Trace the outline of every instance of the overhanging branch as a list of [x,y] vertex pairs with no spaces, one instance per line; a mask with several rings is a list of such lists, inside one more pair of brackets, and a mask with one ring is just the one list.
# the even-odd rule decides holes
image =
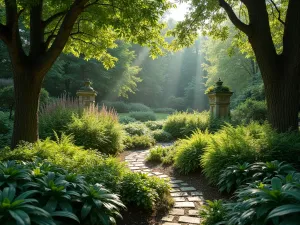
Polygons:
[[284,25],[285,25],[285,23],[281,18],[281,12],[278,8],[276,4],[273,0],[269,0],[272,4],[276,10],[278,14],[278,18],[277,18],[279,21],[280,22]]
[[43,21],[43,26],[45,27],[47,26],[56,19],[60,17],[63,17],[67,12],[67,10],[63,11],[62,11],[55,14],[48,18],[47,20]]
[[238,18],[230,5],[224,0],[219,0],[219,4],[226,12],[228,16],[231,21],[236,27],[247,35],[249,36],[251,32],[250,26],[244,23]]

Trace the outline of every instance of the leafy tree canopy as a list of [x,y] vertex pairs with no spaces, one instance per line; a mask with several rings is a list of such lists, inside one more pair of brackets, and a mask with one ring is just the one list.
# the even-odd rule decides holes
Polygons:
[[[34,26],[36,14],[42,13],[42,23],[44,46],[50,57],[58,51],[59,45],[63,46],[64,41],[68,39],[64,50],[65,53],[71,53],[77,56],[83,54],[86,59],[94,58],[103,62],[106,68],[112,67],[117,59],[109,54],[108,49],[116,47],[116,40],[125,40],[129,42],[150,46],[150,51],[152,56],[163,53],[161,46],[166,46],[164,39],[161,35],[161,30],[164,26],[160,21],[161,17],[166,10],[173,5],[166,0],[103,0],[105,1],[94,0],[0,0],[0,8],[10,8],[14,11],[14,6],[17,4],[19,20],[27,28],[31,27],[31,35],[38,31],[38,26]],[[37,40],[32,36],[30,39],[30,53],[35,51],[34,47]],[[3,10],[0,15],[0,22],[4,24],[8,23],[5,18]],[[72,26],[72,30],[69,38],[65,38],[66,33],[65,30]],[[75,14],[79,15],[73,26],[71,21]],[[24,43],[27,39],[21,37]]]
[[[208,35],[219,39],[224,40],[230,36],[228,35],[234,33],[234,37],[232,43],[234,46],[238,46],[242,53],[246,53],[248,57],[254,57],[253,51],[249,43],[245,34],[240,29],[242,25],[238,23],[235,24],[235,30],[230,28],[231,22],[228,24],[228,17],[235,22],[237,18],[244,24],[249,24],[248,18],[249,18],[248,12],[242,0],[183,0],[180,2],[186,2],[190,3],[190,11],[186,16],[184,21],[179,22],[174,30],[169,33],[177,37],[173,42],[173,48],[179,48],[187,45],[191,45],[198,36],[199,34],[199,28],[204,36]],[[285,16],[289,0],[268,0],[266,3],[269,16],[269,23],[274,44],[278,53],[282,53],[282,46]]]

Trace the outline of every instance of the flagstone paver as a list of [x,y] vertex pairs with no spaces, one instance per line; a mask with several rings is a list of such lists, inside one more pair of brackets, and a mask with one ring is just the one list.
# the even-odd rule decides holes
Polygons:
[[[161,219],[162,225],[191,225],[200,224],[199,211],[199,207],[204,201],[202,193],[183,181],[167,175],[160,172],[154,171],[145,165],[145,160],[148,154],[149,154],[149,150],[141,150],[130,153],[132,154],[125,157],[125,161],[128,163],[128,167],[134,172],[143,173],[148,175],[146,176],[156,176],[169,182],[172,188],[170,191],[175,203],[173,207],[167,215]],[[167,146],[171,145],[167,143],[162,146]]]

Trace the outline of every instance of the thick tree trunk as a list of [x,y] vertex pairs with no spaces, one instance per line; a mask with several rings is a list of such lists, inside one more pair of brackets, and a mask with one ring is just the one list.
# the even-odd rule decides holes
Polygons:
[[[298,79],[292,79],[289,75],[289,78],[284,79],[271,82],[265,82],[265,91],[267,103],[268,111],[268,119],[273,128],[275,128],[279,132],[285,132],[291,130],[298,130],[298,104],[299,100]],[[287,77],[287,74],[282,74],[282,77]]]
[[34,142],[38,140],[38,115],[39,99],[42,81],[39,77],[29,71],[24,71],[20,72],[14,72],[14,84],[15,102],[16,102],[15,106],[14,125],[13,136],[11,146],[13,149],[21,141]]

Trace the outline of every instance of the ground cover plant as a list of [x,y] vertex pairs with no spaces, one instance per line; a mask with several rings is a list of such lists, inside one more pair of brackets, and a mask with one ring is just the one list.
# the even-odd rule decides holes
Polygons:
[[146,161],[151,162],[162,163],[166,165],[168,165],[173,164],[174,160],[175,151],[176,151],[174,146],[165,146],[159,145],[150,149],[149,155],[147,156]]
[[[55,141],[48,139],[39,141],[33,144],[25,144],[20,146],[13,151],[7,148],[2,150],[0,158],[1,161],[10,160],[14,160],[31,161],[37,158],[48,161],[48,162],[68,170],[85,176],[87,182],[92,184],[99,183],[114,193],[121,194],[120,197],[123,202],[131,205],[129,206],[136,206],[142,209],[149,209],[149,201],[151,204],[152,208],[156,207],[159,200],[168,201],[169,191],[169,185],[163,185],[164,188],[161,187],[163,181],[158,182],[154,178],[150,177],[147,178],[138,176],[135,182],[149,182],[151,185],[141,189],[134,189],[136,184],[127,183],[126,186],[122,186],[123,183],[127,178],[132,176],[132,174],[125,164],[120,162],[115,158],[102,156],[98,151],[92,150],[86,150],[73,144],[72,137],[63,135]],[[143,195],[145,198],[135,198],[130,200],[126,200],[127,192],[132,194],[132,190],[142,191],[139,196]],[[144,192],[151,192],[154,196],[158,196],[153,203],[153,197],[143,193]],[[167,205],[169,203],[163,202]]]
[[7,146],[11,143],[10,142],[12,135],[13,120],[9,118],[9,112],[1,112],[0,110],[0,149],[3,147]]
[[88,184],[84,176],[73,173],[47,162],[37,161],[27,163],[25,162],[18,163],[14,161],[5,161],[0,163],[0,222],[5,225],[12,224],[22,224],[26,225],[33,224],[43,225],[66,224],[90,224],[94,225],[107,224],[116,224],[115,217],[121,217],[119,211],[125,208],[118,195],[111,193],[99,184]]

